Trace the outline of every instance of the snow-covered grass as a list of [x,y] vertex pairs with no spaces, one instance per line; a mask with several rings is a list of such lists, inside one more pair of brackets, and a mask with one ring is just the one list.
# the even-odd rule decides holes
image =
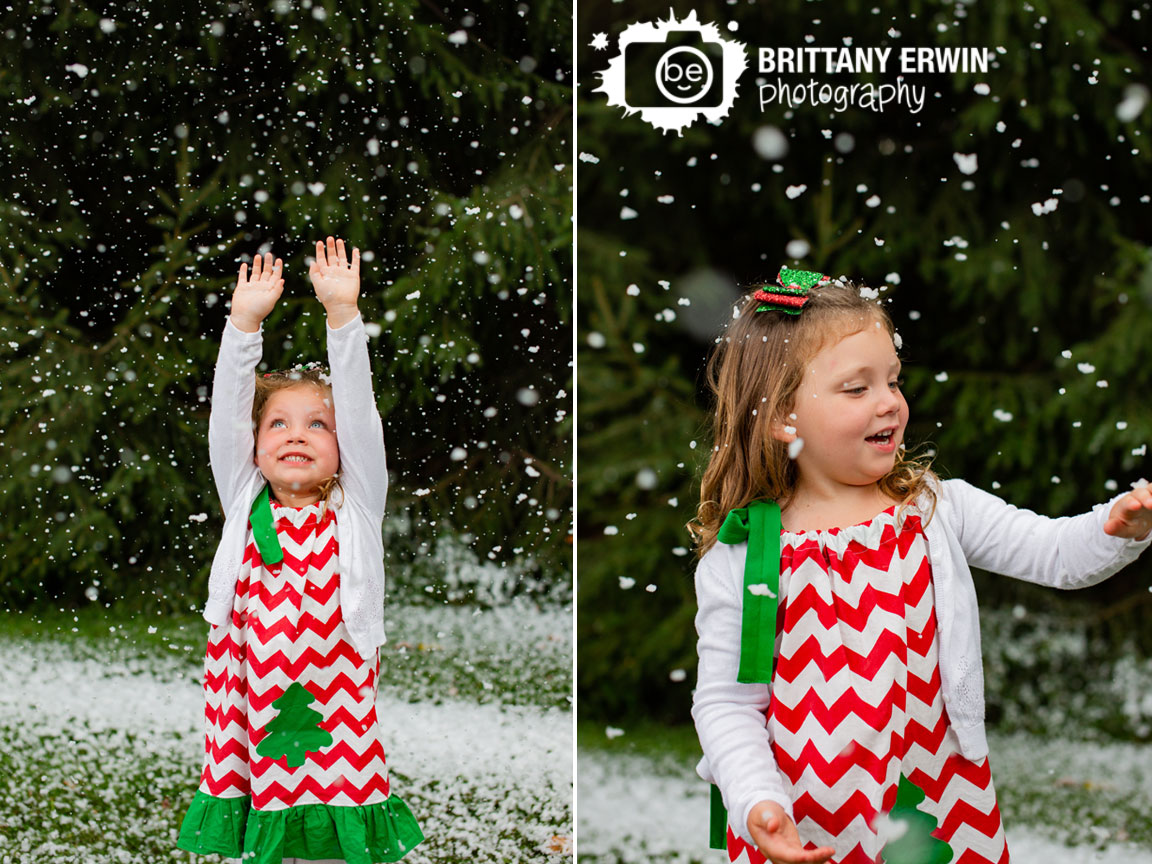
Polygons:
[[[179,823],[197,785],[203,750],[201,663],[207,625],[197,619],[147,619],[93,609],[79,616],[0,615],[0,813],[0,864],[82,861],[89,864],[208,860],[173,850]],[[572,721],[567,686],[570,681],[571,619],[568,609],[541,610],[522,604],[479,612],[465,608],[390,609],[389,645],[384,649],[378,709],[392,776],[392,790],[409,804],[429,839],[404,860],[413,864],[441,862],[565,860],[570,857],[572,829]]]
[[[992,767],[1014,864],[1050,864],[1071,861],[1105,864],[1152,864],[1152,747],[1118,743],[1089,743],[1017,733],[990,736]],[[603,727],[580,726],[578,796],[580,861],[592,864],[719,864],[726,856],[707,848],[708,788],[693,772],[698,753],[690,727],[661,732],[645,726],[610,739]]]
[[389,643],[382,658],[381,682],[398,696],[433,701],[445,698],[465,698],[479,702],[566,708],[572,708],[571,607],[550,608],[542,612],[526,601],[514,600],[510,604],[491,608],[467,607],[408,607],[385,616]]

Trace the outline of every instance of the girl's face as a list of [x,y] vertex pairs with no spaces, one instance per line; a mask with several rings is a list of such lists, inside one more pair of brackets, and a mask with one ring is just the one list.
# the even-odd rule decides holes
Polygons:
[[901,366],[891,338],[882,324],[870,322],[863,329],[825,347],[809,362],[795,396],[793,414],[773,430],[776,438],[786,441],[803,438],[803,445],[796,457],[800,486],[827,496],[876,483],[894,468],[897,448],[902,444],[909,409],[900,389],[899,375]]
[[298,497],[316,491],[318,501],[318,485],[338,472],[339,464],[334,409],[322,391],[313,386],[303,385],[277,391],[268,398],[256,437],[255,462],[264,476],[272,485],[273,491]]

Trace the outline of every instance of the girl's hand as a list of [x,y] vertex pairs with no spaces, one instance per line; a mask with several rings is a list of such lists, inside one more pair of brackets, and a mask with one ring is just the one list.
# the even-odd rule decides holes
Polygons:
[[325,308],[331,328],[336,329],[355,318],[358,313],[357,303],[360,285],[360,254],[358,249],[353,249],[351,263],[347,260],[344,242],[328,236],[327,247],[321,242],[316,242],[316,256],[309,270],[309,275],[317,297]]
[[827,862],[835,852],[830,846],[807,851],[800,839],[796,826],[780,805],[770,801],[762,801],[753,807],[748,818],[748,828],[759,850],[773,864],[794,864],[798,862]]
[[247,271],[247,264],[241,263],[237,284],[231,302],[230,317],[234,325],[240,330],[251,333],[258,331],[263,320],[273,309],[283,290],[284,282],[281,275],[283,261],[267,253],[263,260],[259,254],[254,257],[250,277]]
[[1115,503],[1103,528],[1106,534],[1123,538],[1140,540],[1145,538],[1152,529],[1152,487],[1145,486],[1133,490]]

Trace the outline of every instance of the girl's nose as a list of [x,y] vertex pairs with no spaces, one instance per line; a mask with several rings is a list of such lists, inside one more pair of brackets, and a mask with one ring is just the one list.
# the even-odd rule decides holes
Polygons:
[[898,394],[886,389],[884,396],[879,400],[877,412],[880,416],[898,412],[900,405],[900,400]]

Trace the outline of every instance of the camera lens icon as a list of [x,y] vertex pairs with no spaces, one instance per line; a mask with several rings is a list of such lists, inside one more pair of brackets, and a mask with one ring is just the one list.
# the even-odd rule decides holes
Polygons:
[[658,39],[632,41],[624,47],[626,104],[632,108],[652,107],[696,110],[719,107],[724,99],[725,60],[723,45],[718,40],[704,38],[700,31],[689,29],[676,29],[660,34]]
[[655,68],[655,83],[661,94],[671,102],[684,105],[696,103],[710,92],[714,78],[714,74],[711,61],[703,52],[693,47],[682,45],[669,50],[661,56]]

